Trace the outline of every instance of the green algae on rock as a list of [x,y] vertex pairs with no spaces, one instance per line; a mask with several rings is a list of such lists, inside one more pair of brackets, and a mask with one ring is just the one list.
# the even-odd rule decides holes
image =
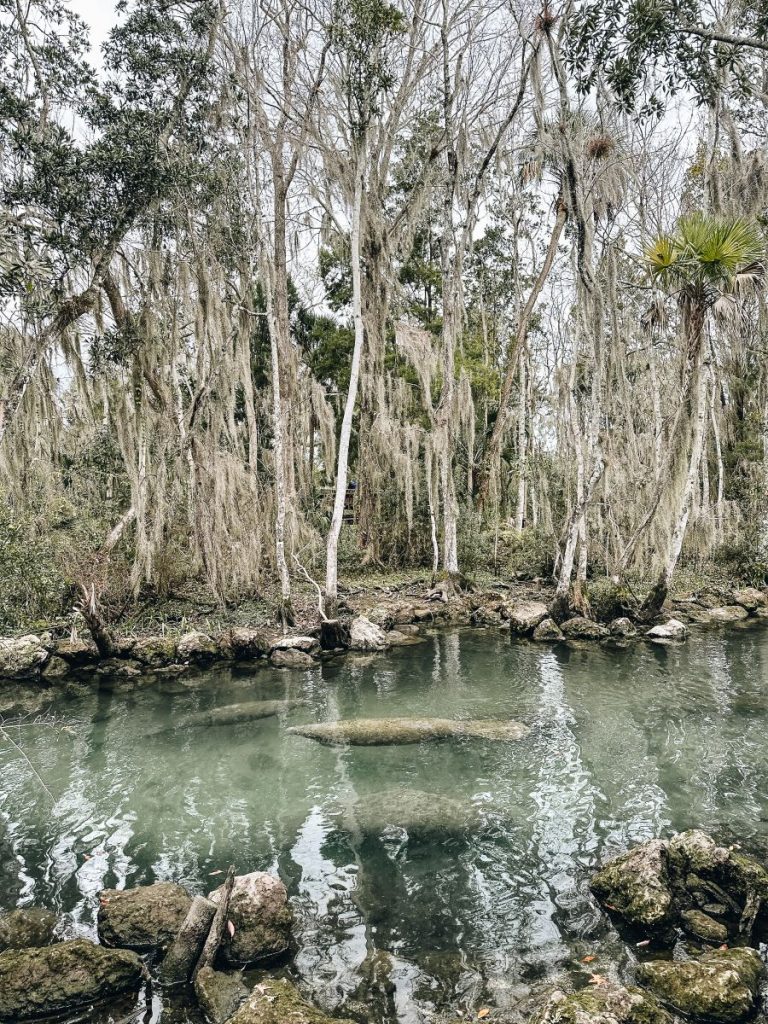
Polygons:
[[54,941],[54,933],[57,921],[56,916],[53,912],[42,908],[30,907],[15,910],[0,916],[0,951],[7,949],[22,949],[30,947],[41,947],[49,945]]
[[648,931],[668,927],[673,921],[673,896],[669,874],[667,842],[657,839],[638,846],[608,863],[592,880],[591,887],[597,898],[632,924]]
[[64,1012],[138,988],[144,975],[144,968],[137,954],[127,950],[105,949],[85,940],[79,939],[40,948],[6,951],[0,955],[0,1021],[21,1021]]
[[650,994],[634,987],[625,988],[614,983],[608,982],[595,987],[585,988],[569,995],[559,991],[553,992],[547,1001],[531,1018],[531,1024],[673,1024],[673,1018]]
[[755,1008],[763,965],[759,953],[754,949],[742,947],[709,951],[698,959],[683,962],[671,961],[652,961],[639,965],[637,973],[638,981],[650,988],[659,999],[681,1013],[700,1020],[722,1024],[735,1024],[749,1016]]
[[210,1024],[226,1024],[248,997],[248,990],[243,983],[241,973],[223,973],[205,965],[196,975],[194,983],[195,994],[199,1004]]
[[169,882],[163,882],[127,890],[105,890],[100,893],[97,921],[99,939],[104,945],[146,952],[167,948],[173,941],[184,921],[191,905],[191,898],[182,886]]
[[230,1020],[229,1024],[356,1024],[356,1022],[331,1017],[307,1003],[295,987],[287,981],[268,979],[255,986],[248,1000],[235,1014]]
[[451,739],[468,739],[472,738],[503,742],[512,742],[525,738],[530,732],[528,727],[516,721],[472,720],[393,718],[376,719],[354,719],[292,727],[286,731],[329,745],[356,745],[361,746],[402,745]]

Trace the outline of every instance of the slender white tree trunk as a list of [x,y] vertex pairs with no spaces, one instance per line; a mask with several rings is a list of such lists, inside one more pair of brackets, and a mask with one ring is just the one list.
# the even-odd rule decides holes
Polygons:
[[348,460],[352,425],[357,396],[364,336],[362,301],[361,244],[361,216],[367,145],[365,138],[358,142],[356,158],[352,213],[351,236],[352,297],[354,330],[354,344],[348,392],[340,431],[334,504],[327,545],[325,598],[327,604],[326,613],[331,617],[335,616],[335,607],[338,597],[338,544],[342,524],[348,477]]
[[519,462],[516,525],[518,532],[522,531],[525,525],[526,519],[527,489],[527,452],[528,444],[527,421],[527,399],[528,391],[526,357],[526,353],[522,353],[519,364],[519,385],[520,389],[518,415],[518,458]]

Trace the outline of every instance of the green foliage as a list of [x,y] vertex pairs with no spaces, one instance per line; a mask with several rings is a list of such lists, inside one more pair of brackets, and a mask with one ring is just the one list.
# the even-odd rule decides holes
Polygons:
[[49,521],[51,529],[28,513],[19,513],[6,506],[0,507],[0,627],[16,629],[33,620],[40,620],[59,615],[64,611],[67,582],[58,563],[58,552],[62,538],[56,533],[71,524],[71,519],[62,504],[57,509],[53,509]]
[[725,543],[716,548],[713,554],[713,562],[731,577],[748,585],[761,588],[768,585],[768,552],[755,544],[755,538],[750,535],[741,539]]
[[545,531],[537,527],[526,527],[523,531],[507,530],[500,539],[505,553],[508,569],[511,575],[527,577],[551,577],[554,571],[554,556],[557,548],[555,539]]

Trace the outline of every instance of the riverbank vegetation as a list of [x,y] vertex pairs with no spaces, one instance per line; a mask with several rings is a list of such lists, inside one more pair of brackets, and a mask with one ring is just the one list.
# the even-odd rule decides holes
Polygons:
[[6,633],[78,608],[93,631],[146,607],[195,596],[213,609],[260,602],[279,623],[292,624],[302,600],[333,620],[342,584],[367,572],[440,580],[447,593],[477,576],[539,578],[552,584],[554,618],[594,614],[628,591],[639,614],[652,621],[678,577],[768,583],[768,319],[765,302],[766,124],[766,22],[759,4],[678,4],[592,3],[490,5],[449,0],[279,0],[122,3],[101,53],[90,52],[87,27],[62,0],[0,5],[4,82],[0,95],[0,492],[0,620]]

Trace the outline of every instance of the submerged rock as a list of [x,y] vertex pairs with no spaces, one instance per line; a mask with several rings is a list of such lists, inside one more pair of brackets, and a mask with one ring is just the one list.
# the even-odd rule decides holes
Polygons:
[[241,723],[276,716],[301,706],[306,706],[308,701],[300,699],[287,699],[285,700],[270,700],[246,702],[214,708],[204,711],[183,716],[176,721],[171,728],[181,727],[188,728],[206,727]]
[[662,840],[652,840],[637,847],[611,861],[592,879],[591,888],[598,899],[624,918],[629,923],[646,931],[652,931],[669,926],[674,916],[673,897],[669,872],[667,843]]
[[99,939],[105,946],[118,947],[144,952],[165,949],[171,944],[184,921],[191,905],[192,899],[181,886],[170,882],[163,882],[126,890],[105,890],[100,893],[97,923]]
[[590,640],[597,640],[605,638],[609,635],[609,631],[604,625],[582,616],[576,616],[562,623],[561,628],[563,634],[567,639]]
[[529,634],[545,619],[549,617],[549,611],[546,605],[541,602],[531,601],[524,601],[504,606],[504,612],[509,621],[511,632],[518,634]]
[[653,627],[645,634],[647,638],[653,641],[660,642],[678,641],[683,640],[687,636],[688,630],[684,623],[671,617],[667,622],[659,624]]
[[350,647],[354,650],[370,651],[385,650],[390,646],[390,641],[382,628],[364,616],[358,615],[353,619],[350,629]]
[[[285,952],[289,945],[293,916],[288,903],[287,892],[282,882],[273,876],[262,872],[255,872],[236,877],[228,909],[228,917],[234,925],[234,934],[225,933],[220,954],[225,962],[231,965],[243,965],[276,956]],[[221,898],[222,886],[208,895],[211,903],[218,904]]]
[[305,669],[314,667],[315,661],[313,657],[309,654],[300,650],[287,649],[289,650],[276,649],[270,654],[270,661],[275,667]]
[[48,680],[56,680],[61,679],[69,675],[72,670],[71,666],[63,659],[53,654],[44,665],[41,671],[42,678]]
[[74,940],[39,948],[6,951],[0,955],[0,1020],[23,1020],[65,1012],[138,988],[144,975],[143,965],[137,954],[126,950],[105,949],[85,940]]
[[379,835],[389,827],[401,828],[414,838],[427,838],[450,834],[463,834],[469,831],[476,831],[482,823],[482,818],[475,806],[450,797],[404,788],[373,793],[360,798],[352,809],[341,812],[342,824],[350,830],[359,830],[365,834]]
[[356,1024],[353,1021],[330,1017],[305,1001],[295,987],[286,980],[268,979],[255,986],[248,1000],[231,1019],[230,1024]]
[[194,987],[197,1000],[206,1017],[211,1024],[226,1024],[248,997],[249,993],[242,980],[240,973],[226,973],[217,971],[209,967],[203,967],[195,978]]
[[536,626],[532,634],[535,641],[546,642],[557,642],[563,640],[563,634],[560,628],[553,619],[547,617]]
[[356,745],[365,746],[388,745],[401,745],[450,739],[476,738],[502,742],[511,742],[525,738],[530,732],[528,727],[516,721],[431,719],[384,718],[380,719],[355,719],[291,727],[287,732],[306,737],[328,745]]
[[663,1009],[652,995],[634,987],[625,988],[614,983],[608,982],[595,987],[583,988],[577,992],[569,995],[557,990],[531,1019],[531,1024],[672,1024],[674,1018]]
[[748,1017],[755,1008],[763,965],[758,952],[750,948],[733,948],[708,952],[698,959],[687,961],[651,961],[640,965],[637,972],[638,980],[650,988],[657,997],[679,1012],[699,1020],[732,1024]]
[[31,634],[16,638],[8,637],[0,638],[0,678],[18,679],[36,676],[48,657],[48,652],[39,637]]
[[54,934],[57,921],[56,915],[51,911],[41,908],[20,908],[0,916],[0,951],[7,949],[22,949],[30,947],[41,947],[49,945],[54,941]]

